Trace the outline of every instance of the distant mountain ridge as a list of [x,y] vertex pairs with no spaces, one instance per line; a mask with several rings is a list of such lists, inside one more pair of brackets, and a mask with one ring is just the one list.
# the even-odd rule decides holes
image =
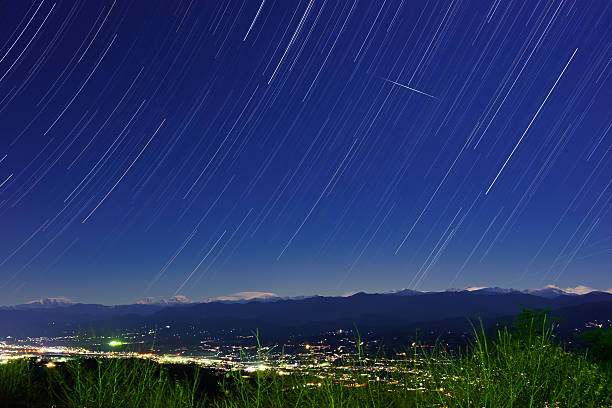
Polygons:
[[189,299],[184,296],[175,296],[166,299],[164,298],[160,298],[150,297],[144,298],[136,302],[136,304],[151,305],[176,305],[193,303]]
[[[598,290],[583,285],[579,285],[573,288],[561,288],[555,285],[548,285],[542,288],[534,289],[522,289],[494,287],[482,287],[452,288],[441,291],[420,291],[406,288],[382,293],[354,292],[339,297],[348,297],[360,294],[393,295],[398,296],[410,296],[439,293],[454,292],[466,292],[478,294],[489,294],[493,295],[506,294],[528,294],[551,299],[562,295],[569,296],[583,295],[595,292],[612,294],[612,288],[605,290]],[[133,304],[126,305],[104,306],[114,308],[123,308],[135,305],[159,306],[192,305],[200,303],[237,303],[241,304],[253,302],[275,302],[285,300],[303,300],[322,296],[316,295],[306,295],[291,297],[282,297],[272,292],[239,292],[228,295],[205,299],[201,301],[193,301],[181,295],[175,296],[169,298],[151,297],[144,298]],[[0,310],[5,309],[29,309],[63,307],[79,304],[74,302],[66,297],[55,297],[34,300],[26,303],[12,306],[0,306]]]
[[594,289],[583,285],[579,285],[573,288],[561,288],[555,285],[548,285],[544,287],[536,289],[525,289],[521,290],[512,288],[490,287],[473,287],[462,289],[449,289],[446,291],[455,291],[457,292],[466,291],[474,293],[502,294],[513,293],[523,293],[548,298],[552,298],[563,295],[572,296],[579,295],[583,295],[594,292],[608,293],[612,293],[612,289],[602,290]]
[[[560,288],[550,286],[539,289],[527,289],[521,290],[510,288],[492,287],[457,289],[451,289],[446,291],[452,291],[459,292],[466,291],[472,293],[476,293],[496,295],[502,294],[517,293],[530,294],[536,296],[547,298],[553,298],[564,295],[569,296],[577,296],[578,294],[566,291]],[[598,292],[594,290],[587,293]]]
[[28,309],[48,308],[65,307],[75,304],[71,300],[65,297],[55,297],[53,298],[45,298],[33,300],[23,304],[12,306],[5,307],[5,308]]
[[[489,321],[499,317],[516,315],[522,308],[559,310],[575,308],[587,304],[599,306],[587,310],[597,310],[597,316],[612,316],[612,294],[596,291],[581,295],[552,288],[530,291],[509,290],[497,288],[473,288],[440,292],[423,292],[403,290],[382,294],[357,293],[350,296],[336,297],[315,296],[298,299],[258,299],[231,301],[226,300],[192,303],[153,303],[113,306],[89,304],[60,304],[48,307],[49,302],[40,302],[41,307],[21,306],[0,308],[0,336],[51,336],[78,330],[104,328],[114,330],[181,325],[201,327],[277,328],[279,332],[301,327],[322,328],[362,326],[399,328],[452,319],[464,321],[480,318]],[[591,317],[584,315],[585,322]]]

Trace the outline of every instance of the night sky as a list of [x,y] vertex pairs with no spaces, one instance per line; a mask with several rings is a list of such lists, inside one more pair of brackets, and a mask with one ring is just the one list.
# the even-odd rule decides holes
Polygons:
[[273,292],[282,296],[387,291],[406,287],[424,290],[474,286],[530,287],[586,285],[604,290],[612,286],[611,160],[612,132],[612,2],[607,0],[437,1],[404,0],[60,1],[2,1],[0,19],[0,304],[15,304],[42,297],[66,296],[77,301],[111,304],[134,302],[142,298],[181,295],[197,300],[243,291]]

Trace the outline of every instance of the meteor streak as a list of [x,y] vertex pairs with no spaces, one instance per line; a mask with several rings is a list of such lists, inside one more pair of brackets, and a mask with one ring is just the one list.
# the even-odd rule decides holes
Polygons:
[[386,78],[380,78],[387,82],[389,82],[395,85],[408,89],[412,91],[429,97],[438,100],[440,99],[432,95],[416,89],[400,83],[390,80]]

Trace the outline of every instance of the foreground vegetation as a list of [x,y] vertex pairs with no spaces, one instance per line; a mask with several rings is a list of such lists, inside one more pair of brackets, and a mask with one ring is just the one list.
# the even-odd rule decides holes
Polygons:
[[584,338],[592,343],[597,359],[567,351],[555,342],[551,323],[544,312],[524,311],[519,317],[513,330],[503,328],[487,338],[482,330],[476,330],[474,343],[461,351],[452,353],[440,346],[427,349],[414,345],[406,350],[405,358],[400,361],[385,361],[385,371],[378,365],[385,357],[365,358],[358,341],[354,357],[337,365],[309,373],[283,373],[281,364],[274,370],[229,373],[219,375],[193,367],[161,365],[148,360],[92,359],[71,361],[51,367],[27,360],[16,360],[0,365],[0,407],[122,407],[215,407],[219,408],[260,407],[535,407],[612,407],[612,369],[607,359],[610,355],[606,345],[610,338],[610,330],[593,332]]

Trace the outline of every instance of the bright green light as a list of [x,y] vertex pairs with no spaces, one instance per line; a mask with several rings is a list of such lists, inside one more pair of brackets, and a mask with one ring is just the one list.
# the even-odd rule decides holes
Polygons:
[[114,347],[120,346],[124,344],[123,342],[114,340],[112,341],[108,342],[109,346]]

